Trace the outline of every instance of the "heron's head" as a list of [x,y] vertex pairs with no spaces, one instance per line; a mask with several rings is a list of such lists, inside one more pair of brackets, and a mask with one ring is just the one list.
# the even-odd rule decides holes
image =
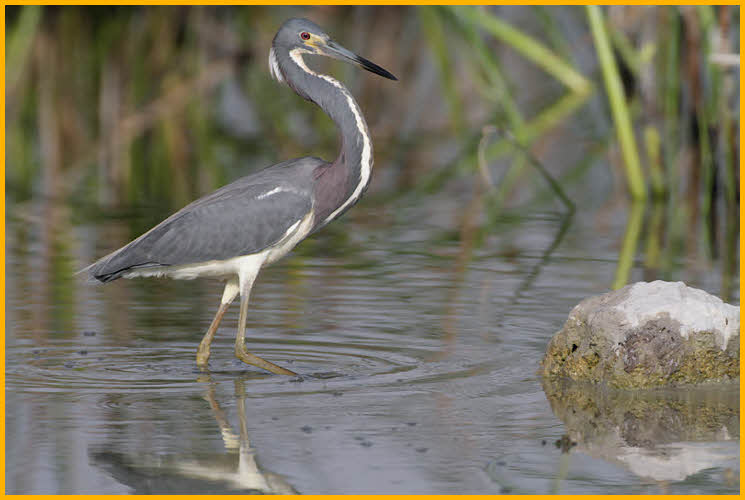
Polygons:
[[281,81],[283,77],[279,70],[275,50],[290,54],[294,51],[311,54],[321,55],[349,62],[366,70],[392,80],[398,80],[395,76],[383,68],[360,56],[346,49],[337,43],[318,26],[311,21],[301,18],[293,18],[286,21],[279,29],[273,41],[269,61],[271,71],[274,77]]

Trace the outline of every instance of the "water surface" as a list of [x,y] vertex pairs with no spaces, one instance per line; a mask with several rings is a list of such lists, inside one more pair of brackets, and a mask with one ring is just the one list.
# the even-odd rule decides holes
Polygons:
[[[627,443],[598,449],[596,434],[579,443],[578,433],[587,423],[566,420],[565,410],[553,408],[536,373],[547,342],[579,300],[610,289],[626,220],[622,210],[600,222],[597,214],[581,210],[559,235],[563,220],[558,213],[512,214],[499,219],[472,253],[455,237],[449,198],[442,196],[390,210],[367,202],[261,274],[254,289],[247,333],[248,349],[300,374],[299,378],[271,375],[242,364],[233,357],[238,305],[228,312],[213,344],[209,373],[195,369],[196,348],[218,305],[222,285],[213,281],[122,280],[100,287],[71,273],[131,237],[127,218],[75,221],[65,206],[10,205],[7,229],[6,376],[6,487],[8,493],[200,493],[215,492],[390,493],[738,493],[739,410],[732,410],[716,432],[670,436],[664,443]],[[669,277],[719,294],[721,270],[714,264],[681,263]],[[631,280],[642,280],[650,273],[635,261]],[[736,387],[721,400],[737,400]]]

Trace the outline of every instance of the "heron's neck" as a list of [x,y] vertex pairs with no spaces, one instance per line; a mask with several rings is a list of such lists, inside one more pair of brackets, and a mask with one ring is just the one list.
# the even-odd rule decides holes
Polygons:
[[283,68],[287,83],[301,96],[316,103],[326,112],[335,123],[341,136],[341,149],[331,168],[345,170],[344,188],[344,199],[339,200],[341,204],[327,216],[327,222],[341,214],[362,196],[370,181],[373,159],[372,142],[370,138],[366,122],[358,105],[350,93],[343,84],[329,76],[317,73],[309,69],[303,62],[301,48],[289,52],[290,61],[288,67]]

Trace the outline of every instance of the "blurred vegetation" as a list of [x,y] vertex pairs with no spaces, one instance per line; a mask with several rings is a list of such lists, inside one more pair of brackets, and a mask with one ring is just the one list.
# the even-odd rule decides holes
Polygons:
[[238,177],[278,161],[308,154],[334,158],[337,142],[335,127],[322,113],[270,79],[266,59],[275,30],[287,16],[304,16],[315,20],[344,45],[394,72],[402,81],[393,85],[334,61],[312,61],[342,78],[360,100],[376,142],[376,180],[371,194],[391,199],[436,192],[467,179],[483,185],[479,206],[485,213],[484,232],[507,203],[515,210],[556,199],[556,190],[542,182],[534,167],[538,161],[568,192],[580,210],[596,184],[593,168],[604,154],[613,193],[626,192],[635,199],[653,198],[656,207],[644,221],[645,210],[633,209],[615,284],[625,284],[641,232],[647,231],[644,266],[663,272],[683,246],[696,247],[702,240],[711,258],[723,247],[728,271],[735,274],[739,197],[739,5],[683,7],[345,7],[100,7],[6,6],[6,187],[13,201],[55,200],[90,209],[118,212],[140,206],[164,206],[174,209]]

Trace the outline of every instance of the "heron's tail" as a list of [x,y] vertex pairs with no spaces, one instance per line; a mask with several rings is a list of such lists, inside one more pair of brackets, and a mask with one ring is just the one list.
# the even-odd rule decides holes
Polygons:
[[105,283],[119,278],[124,273],[121,271],[110,273],[102,272],[102,269],[105,267],[113,253],[112,253],[81,269],[74,273],[75,277],[82,274],[87,276],[89,282],[97,282]]
[[77,271],[72,275],[76,276],[83,275],[87,277],[87,282],[97,282],[102,281],[95,274],[94,270],[97,265],[100,261],[97,261]]

